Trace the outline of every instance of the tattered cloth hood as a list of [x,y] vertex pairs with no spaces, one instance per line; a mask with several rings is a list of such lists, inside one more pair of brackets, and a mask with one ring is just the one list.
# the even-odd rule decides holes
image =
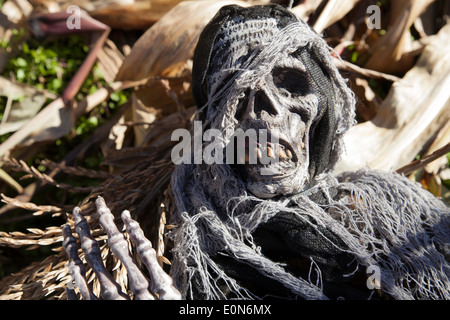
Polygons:
[[[171,181],[173,203],[172,224],[178,226],[167,235],[173,240],[171,275],[184,297],[191,299],[252,299],[273,296],[304,299],[351,298],[365,299],[372,297],[374,287],[396,299],[450,299],[448,252],[450,221],[448,207],[418,185],[397,174],[366,170],[334,175],[331,169],[339,158],[341,136],[354,122],[354,99],[345,82],[332,63],[329,50],[323,39],[285,9],[273,6],[242,8],[234,6],[223,8],[205,29],[200,38],[194,59],[193,80],[194,96],[207,126],[219,129],[226,133],[235,127],[236,100],[243,94],[240,87],[249,85],[269,68],[274,59],[302,48],[308,48],[309,56],[317,60],[329,75],[333,89],[332,102],[328,101],[327,110],[330,114],[327,129],[333,129],[331,139],[321,137],[326,143],[321,146],[331,152],[324,162],[319,153],[317,158],[319,171],[314,173],[315,181],[297,193],[266,199],[256,197],[247,191],[245,183],[231,166],[226,164],[181,164],[176,166]],[[271,38],[263,39],[261,49],[250,53],[251,58],[241,61],[221,61],[230,64],[223,67],[214,64],[215,59],[210,59],[221,49],[215,44],[227,42],[222,37],[230,21],[235,24],[235,30],[248,25],[248,20],[276,20],[277,26],[263,24],[272,31]],[[235,68],[234,77],[219,89],[219,68]],[[367,282],[366,271],[375,269],[379,271],[373,283]]]
[[[333,168],[342,151],[341,137],[355,122],[355,102],[354,95],[331,60],[329,47],[324,39],[291,12],[281,6],[273,5],[244,8],[234,5],[223,7],[205,28],[200,37],[194,55],[192,88],[195,102],[205,115],[205,127],[211,127],[223,130],[224,136],[228,138],[234,131],[237,123],[235,117],[237,105],[247,88],[257,86],[260,78],[272,71],[274,65],[281,60],[287,61],[286,57],[293,54],[307,67],[312,78],[320,89],[320,96],[323,101],[322,115],[317,120],[317,127],[324,130],[318,130],[313,138],[315,144],[310,161],[310,167],[313,176]],[[226,138],[224,144],[229,142]]]

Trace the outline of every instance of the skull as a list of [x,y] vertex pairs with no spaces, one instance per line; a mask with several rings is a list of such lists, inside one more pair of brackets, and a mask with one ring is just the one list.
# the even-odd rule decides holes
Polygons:
[[[312,39],[329,55],[322,39],[288,10],[279,5],[246,7],[230,6],[223,7],[205,29],[200,37],[194,56],[193,81],[194,97],[198,106],[203,108],[204,117],[215,129],[227,129],[232,122],[233,129],[252,130],[267,133],[266,140],[245,141],[245,163],[233,165],[244,181],[248,190],[258,197],[264,198],[297,193],[306,187],[320,173],[331,167],[338,124],[336,120],[336,87],[329,72],[330,62],[317,54]],[[274,161],[262,162],[265,156],[271,157]],[[256,158],[256,162],[249,161]]]
[[[260,197],[297,192],[309,181],[309,144],[311,128],[315,120],[320,114],[319,99],[316,88],[304,64],[294,56],[289,56],[288,60],[278,62],[269,73],[262,78],[255,88],[247,88],[248,93],[238,106],[236,117],[239,123],[239,127],[246,131],[250,129],[260,130],[265,129],[271,139],[268,138],[265,147],[258,141],[256,149],[250,150],[250,145],[246,144],[246,163],[237,167],[247,182],[249,190]],[[249,163],[250,152],[256,152],[258,161],[264,154],[275,160],[263,165],[259,160],[256,164]],[[271,144],[270,140],[279,141]]]

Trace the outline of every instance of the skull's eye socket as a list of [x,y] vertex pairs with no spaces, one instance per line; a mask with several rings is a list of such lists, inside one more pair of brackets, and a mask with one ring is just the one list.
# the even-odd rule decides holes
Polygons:
[[275,67],[272,74],[274,83],[278,88],[283,89],[290,93],[293,96],[302,96],[307,95],[310,91],[310,85],[307,73],[297,69],[281,67]]

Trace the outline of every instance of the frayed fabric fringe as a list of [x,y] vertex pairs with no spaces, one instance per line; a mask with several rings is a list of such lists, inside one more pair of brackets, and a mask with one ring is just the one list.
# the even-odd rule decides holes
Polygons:
[[[168,234],[174,243],[171,273],[177,286],[186,298],[194,298],[193,279],[206,299],[226,299],[223,286],[237,298],[246,299],[258,298],[249,289],[243,287],[223,270],[212,258],[219,253],[251,266],[260,273],[280,283],[294,294],[305,299],[326,299],[321,281],[314,283],[291,274],[281,264],[264,257],[251,235],[260,225],[281,212],[288,212],[303,220],[319,232],[325,228],[342,240],[346,247],[338,249],[352,254],[361,267],[377,266],[380,270],[381,289],[395,299],[450,299],[450,272],[448,260],[450,227],[449,208],[441,201],[415,183],[398,174],[367,170],[334,175],[330,172],[340,156],[342,135],[354,122],[354,96],[331,61],[328,47],[323,39],[312,31],[304,22],[291,24],[274,36],[257,55],[251,57],[237,69],[234,78],[218,91],[211,90],[207,105],[200,111],[206,111],[204,126],[221,130],[224,148],[238,124],[235,118],[236,108],[247,87],[255,85],[259,79],[272,70],[274,62],[303,47],[313,48],[332,79],[336,94],[337,133],[329,166],[325,172],[317,177],[315,185],[294,195],[276,199],[260,199],[248,193],[244,182],[227,164],[182,164],[175,167],[171,182],[174,210],[171,223],[178,226]],[[306,195],[319,188],[327,200],[324,204],[315,202]],[[223,60],[218,67],[217,79],[210,79],[212,87],[223,80]],[[331,189],[337,190],[341,197],[336,197],[329,194]]]
[[261,273],[281,283],[295,294],[304,299],[327,299],[321,287],[304,279],[297,278],[285,271],[281,265],[263,256],[254,243],[251,234],[258,226],[280,212],[292,212],[301,217],[309,217],[312,225],[326,227],[339,237],[348,247],[343,249],[354,255],[359,265],[366,267],[375,265],[380,268],[381,289],[395,299],[450,299],[450,267],[445,255],[449,256],[450,212],[447,206],[417,184],[398,174],[367,170],[341,174],[335,177],[329,174],[322,175],[316,187],[326,194],[329,188],[336,188],[348,195],[340,199],[334,199],[330,196],[326,205],[320,205],[301,194],[276,200],[259,199],[245,193],[237,178],[228,177],[226,182],[216,179],[215,183],[204,184],[194,179],[197,169],[193,166],[178,166],[171,182],[176,209],[173,222],[178,226],[170,235],[176,245],[173,249],[174,259],[171,272],[178,286],[186,297],[192,298],[191,281],[195,275],[200,279],[203,292],[207,299],[225,299],[224,293],[217,284],[219,280],[227,285],[227,291],[233,292],[238,298],[245,299],[257,298],[228,275],[210,258],[219,251],[237,260],[252,266]]

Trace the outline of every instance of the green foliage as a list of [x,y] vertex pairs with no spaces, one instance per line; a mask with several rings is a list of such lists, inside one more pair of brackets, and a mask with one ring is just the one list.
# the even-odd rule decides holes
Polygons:
[[[2,75],[7,78],[13,77],[17,81],[31,85],[42,90],[47,90],[57,95],[61,94],[78,70],[89,51],[81,36],[74,35],[41,41],[32,37],[24,41],[19,41],[23,36],[24,30],[14,30],[16,39],[18,43],[19,53],[10,59]],[[88,114],[81,116],[77,121],[71,133],[64,138],[56,140],[53,144],[48,146],[31,161],[30,165],[36,165],[39,159],[49,158],[55,161],[62,160],[64,155],[89,136],[94,130],[107,121],[108,117],[121,105],[127,101],[129,95],[127,91],[114,92],[108,101],[95,108]],[[78,102],[105,85],[105,81],[98,67],[94,65],[93,69],[84,82],[76,97]],[[6,97],[0,97],[0,117],[2,117],[6,103]],[[8,138],[9,134],[0,137],[0,143]]]
[[[0,42],[0,48],[14,47],[15,56],[11,57],[2,74],[6,78],[12,79],[51,92],[57,96],[61,95],[66,87],[80,67],[88,52],[88,48],[81,37],[76,35],[50,39],[39,40],[32,38],[26,39],[24,30],[14,30],[11,41]],[[27,164],[36,168],[41,172],[48,172],[48,168],[41,164],[41,160],[48,159],[57,162],[61,161],[82,142],[90,137],[97,128],[108,121],[118,107],[128,100],[130,90],[113,93],[109,100],[96,107],[91,111],[77,119],[70,133],[52,142],[43,145],[33,157],[25,160]],[[42,246],[37,249],[28,251],[23,248],[0,248],[0,278],[10,273],[18,270],[32,261],[41,259],[51,253],[51,247]],[[64,223],[63,218],[53,218],[49,215],[31,217],[20,209],[1,217],[9,222],[0,226],[1,231],[25,231],[29,227],[45,228],[49,225],[58,225]],[[67,203],[76,204],[85,198],[86,194],[80,193],[73,193],[51,186],[47,186],[33,197],[33,202],[39,204]],[[95,65],[76,96],[76,100],[80,101],[100,88],[106,85],[105,81],[98,67]],[[85,153],[81,163],[76,164],[89,169],[98,169],[104,159],[100,149],[93,149]],[[102,181],[70,175],[59,175],[57,181],[75,186],[85,187],[98,185]],[[24,186],[36,180],[33,179],[19,180],[24,174],[12,172],[14,178]],[[7,98],[0,96],[0,119],[2,118],[6,104]],[[6,140],[11,134],[0,135],[0,143]],[[2,259],[2,255],[9,258]],[[48,100],[45,105],[52,101]]]
[[40,89],[45,89],[55,94],[60,93],[63,88],[67,85],[83,61],[88,51],[88,47],[82,42],[80,36],[72,36],[65,38],[61,38],[55,41],[45,41],[41,42],[33,38],[21,43],[19,55],[10,59],[5,69],[5,75],[13,75],[18,82],[26,83],[34,86]]

